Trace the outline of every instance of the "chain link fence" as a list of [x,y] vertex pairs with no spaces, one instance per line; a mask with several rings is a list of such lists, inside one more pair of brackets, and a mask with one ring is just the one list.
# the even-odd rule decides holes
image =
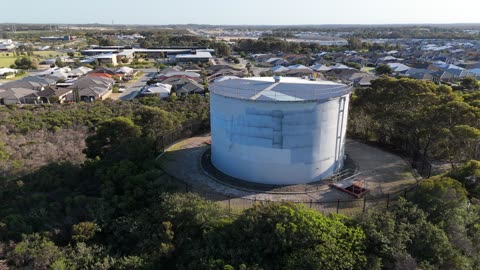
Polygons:
[[[294,204],[301,204],[309,208],[324,214],[334,213],[352,216],[364,213],[371,209],[378,209],[380,208],[387,209],[396,203],[400,197],[409,198],[413,197],[416,193],[418,185],[421,181],[405,189],[378,197],[369,196],[368,194],[362,198],[345,200],[321,201],[310,200],[308,201],[288,201]],[[238,214],[256,204],[262,203],[281,202],[286,202],[282,200],[270,200],[254,199],[240,197],[236,197],[209,191],[201,187],[194,186],[184,182],[182,180],[169,175],[178,188],[181,192],[192,193],[196,194],[206,200],[212,201],[234,213]]]
[[[334,213],[342,214],[350,216],[366,213],[369,209],[388,208],[394,204],[401,197],[409,198],[415,194],[418,186],[421,181],[417,181],[417,183],[409,187],[396,192],[374,197],[367,194],[362,198],[346,200],[322,201],[308,200],[310,201],[288,201],[291,203],[298,204],[302,204],[306,207],[325,214]],[[170,184],[174,184],[181,192],[188,192],[197,194],[206,200],[212,201],[234,213],[238,214],[247,209],[259,203],[268,203],[273,201],[230,196],[223,194],[210,191],[200,186],[194,186],[165,172],[171,179]],[[170,146],[181,140],[209,132],[209,127],[208,123],[202,122],[197,122],[163,135],[159,137],[157,145],[158,149],[163,152]],[[427,157],[423,156],[417,151],[411,151],[411,156],[404,156],[412,149],[393,149],[387,146],[387,149],[402,155],[424,179],[429,177],[431,172],[431,164]],[[282,202],[282,200],[277,200],[274,202]]]

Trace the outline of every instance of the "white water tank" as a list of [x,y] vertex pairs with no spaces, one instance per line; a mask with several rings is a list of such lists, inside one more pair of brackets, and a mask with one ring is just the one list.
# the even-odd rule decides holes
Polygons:
[[344,151],[349,99],[351,87],[347,85],[325,81],[314,81],[297,78],[279,77],[257,77],[253,78],[235,78],[217,81],[210,88],[211,124],[212,147],[211,157],[213,165],[222,172],[235,178],[258,183],[280,185],[306,183],[325,179],[341,169],[344,162]]

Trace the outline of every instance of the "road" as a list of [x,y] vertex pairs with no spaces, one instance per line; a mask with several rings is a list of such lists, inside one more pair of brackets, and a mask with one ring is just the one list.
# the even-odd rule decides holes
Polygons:
[[120,100],[125,101],[134,99],[139,93],[142,88],[142,87],[146,85],[148,80],[149,80],[154,76],[155,76],[157,70],[155,68],[151,68],[149,69],[140,69],[144,74],[134,82],[126,85],[127,86],[125,91],[119,96]]

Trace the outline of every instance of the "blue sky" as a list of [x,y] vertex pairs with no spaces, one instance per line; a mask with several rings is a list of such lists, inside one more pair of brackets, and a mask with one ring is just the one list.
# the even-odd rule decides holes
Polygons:
[[199,24],[264,24],[268,25],[287,24],[387,24],[410,23],[480,23],[480,0],[403,0],[399,1],[385,0],[257,0],[126,0],[25,0],[18,2],[7,0],[2,0],[0,12],[0,22],[31,23],[106,23],[110,24],[113,19],[116,24],[184,24],[192,23]]

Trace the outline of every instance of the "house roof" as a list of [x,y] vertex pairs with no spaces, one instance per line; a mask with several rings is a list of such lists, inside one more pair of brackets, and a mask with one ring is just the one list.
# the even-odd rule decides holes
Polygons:
[[361,77],[360,77],[352,81],[356,84],[362,86],[369,86],[371,85],[371,81],[377,79],[377,77],[369,75]]
[[476,74],[480,74],[480,68],[475,68],[473,69],[469,69],[468,72]]
[[117,55],[112,53],[109,53],[105,54],[101,54],[93,56],[92,57],[92,58],[97,59],[111,59],[116,58]]
[[198,51],[194,54],[177,54],[175,57],[178,59],[188,59],[205,58],[213,58],[210,52],[202,51]]
[[317,64],[312,66],[311,65],[311,69],[313,69],[315,71],[327,71],[332,69],[328,66],[321,64]]
[[195,82],[195,81],[189,78],[185,77],[169,77],[171,78],[167,78],[161,81],[162,84],[166,84],[178,86],[186,84],[191,82]]
[[82,96],[93,96],[98,97],[102,96],[106,93],[108,92],[108,88],[102,87],[92,86],[94,87],[90,87],[84,88],[79,91],[79,95]]
[[31,89],[35,89],[37,90],[47,86],[52,85],[56,83],[57,79],[53,79],[49,77],[44,77],[30,76],[28,77],[22,78],[22,79],[9,82],[2,85],[3,90],[4,89],[20,88]]
[[47,97],[50,97],[55,95],[55,91],[50,88],[45,88],[44,90],[40,91],[36,91],[32,93],[25,96],[27,98]]
[[388,67],[389,65],[391,69],[395,72],[402,72],[410,69],[410,67],[401,63],[387,63]]
[[200,78],[200,74],[194,72],[176,71],[171,71],[166,73],[157,75],[158,78],[162,78],[177,77],[181,77],[196,78],[196,79]]
[[90,73],[86,76],[97,77],[110,78],[114,78],[112,77],[116,75],[114,75],[103,73]]
[[91,72],[94,73],[103,73],[108,74],[115,75],[115,71],[112,69],[103,67],[99,67],[95,69]]
[[300,70],[298,69],[306,70],[310,70],[310,68],[300,64],[295,64],[297,65],[292,65],[287,67],[288,69],[293,70]]
[[[220,70],[227,69],[238,71],[240,70],[228,65],[213,65],[206,68],[206,71],[210,73],[211,74],[215,73]],[[163,73],[163,70],[162,71]]]
[[243,75],[243,71],[239,70],[231,69],[222,69],[218,70],[210,76],[227,75]]
[[78,76],[84,75],[92,71],[93,71],[93,69],[86,67],[83,66],[81,67],[71,70],[70,74]]
[[279,61],[285,61],[284,59],[276,57],[273,57],[268,59],[264,62],[271,63]]
[[7,99],[19,99],[24,97],[30,94],[37,92],[38,91],[30,89],[22,88],[14,88],[10,89],[0,93],[0,98]]
[[181,87],[181,88],[176,90],[176,92],[196,93],[200,93],[204,91],[204,89],[203,85],[201,85],[195,82],[189,82]]
[[354,69],[352,68],[347,66],[339,63],[335,64],[335,65],[331,67],[331,70],[348,69]]
[[160,93],[170,94],[172,87],[172,85],[166,84],[159,83],[145,87],[142,91],[142,94],[162,94]]
[[133,73],[134,69],[129,67],[122,67],[118,69],[114,72],[116,73],[127,74]]
[[[174,67],[167,67],[163,69],[162,69],[159,74],[166,74],[170,72],[178,72],[179,70]],[[208,71],[208,68],[207,69]]]
[[90,77],[87,76],[82,78],[78,80],[72,85],[67,88],[74,89],[80,89],[92,87],[102,87],[107,88],[115,82],[113,79],[94,76]]
[[271,68],[271,70],[272,72],[277,73],[286,72],[290,70],[290,69],[281,65],[278,65]]
[[12,73],[17,73],[18,70],[9,68],[0,68],[0,75],[4,75],[3,74],[11,72]]
[[382,57],[377,60],[381,61],[391,61],[402,60],[404,59],[400,59],[389,55],[389,56]]
[[313,73],[313,70],[309,69],[292,69],[288,71],[285,73],[288,75],[308,75]]

